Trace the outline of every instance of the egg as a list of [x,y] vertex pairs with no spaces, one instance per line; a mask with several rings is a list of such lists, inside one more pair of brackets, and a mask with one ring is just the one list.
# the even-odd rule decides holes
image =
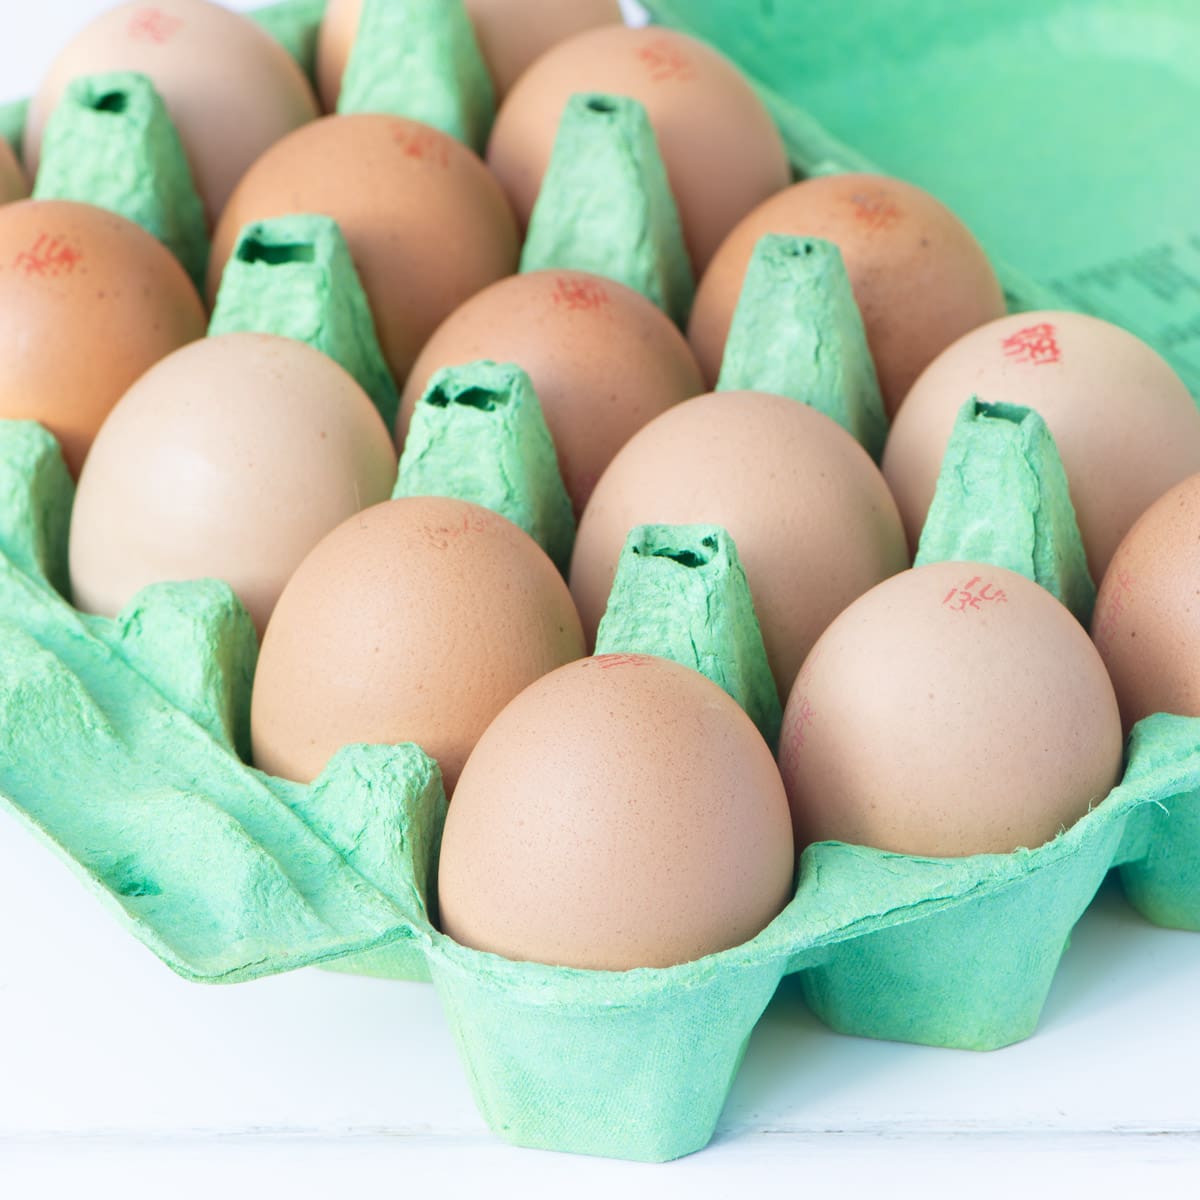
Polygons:
[[1040,414],[1049,428],[1063,462],[1091,573],[1100,580],[1119,542],[1140,514],[1159,496],[1200,467],[1200,414],[1185,385],[1160,356],[1131,334],[1098,318],[1074,313],[1045,311],[1010,315],[971,332],[946,349],[917,380],[893,424],[881,463],[914,548],[931,504],[941,464],[958,411],[969,398],[1027,406]]
[[416,497],[378,504],[339,525],[308,554],[285,588],[264,636],[252,696],[251,731],[255,764],[263,770],[298,781],[313,780],[335,751],[346,744],[415,742],[439,761],[447,792],[451,794],[468,753],[502,707],[536,678],[584,654],[582,631],[566,585],[546,554],[526,533],[490,510],[455,499]]
[[242,229],[250,222],[296,213],[321,213],[339,222],[368,297],[384,354],[398,383],[402,384],[419,350],[440,322],[474,293],[517,269],[518,243],[514,219],[501,191],[478,157],[462,144],[432,128],[402,118],[371,114],[327,117],[298,130],[275,145],[251,167],[232,196],[214,236],[209,275],[210,299],[215,296],[225,264]]
[[[542,0],[465,0],[465,6],[498,97],[506,95],[522,72],[545,50],[574,34],[596,26],[622,22],[618,0],[560,0],[548,5]],[[317,81],[322,101],[328,111],[335,110],[342,78],[357,36],[364,0],[329,0],[320,31],[317,54]]]
[[484,359],[517,363],[530,375],[557,450],[560,470],[578,516],[600,475],[623,444],[648,421],[677,402],[704,391],[698,368],[685,339],[656,305],[625,286],[587,273],[563,270],[527,273],[502,280],[474,296],[447,318],[426,345],[413,368],[403,394],[396,438],[402,443],[414,407],[437,369]]
[[740,707],[705,676],[670,661],[641,655],[607,655],[566,665],[522,691],[492,722],[466,763],[447,819],[439,858],[438,895],[442,931],[463,945],[516,959],[603,970],[671,966],[741,944],[758,934],[783,908],[792,893],[794,859],[786,795],[769,749]]
[[122,397],[102,427],[79,480],[70,532],[70,576],[75,603],[86,611],[115,616],[140,588],[154,582],[213,577],[227,581],[244,603],[261,634],[283,587],[308,552],[325,534],[361,508],[389,498],[396,476],[396,458],[386,426],[364,391],[342,367],[306,344],[270,335],[237,333],[197,341],[157,363]]
[[633,29],[624,26],[591,30],[564,41],[543,55],[521,77],[498,112],[487,152],[488,163],[501,182],[523,224],[527,224],[549,161],[564,106],[573,93],[604,92],[632,97],[646,107],[680,213],[685,241],[697,273],[704,268],[729,230],[758,204],[790,182],[791,173],[783,143],[768,113],[749,83],[726,58],[708,45],[680,33],[656,27]]
[[863,448],[830,418],[795,400],[762,393],[730,392],[699,396],[674,407],[641,429],[619,452],[601,478],[580,521],[569,580],[589,638],[594,639],[612,585],[618,558],[631,527],[641,524],[717,524],[731,533],[746,573],[769,660],[781,697],[785,697],[806,654],[826,625],[859,594],[909,565],[900,518],[881,475]]
[[25,154],[31,173],[36,173],[45,124],[71,81],[77,77],[111,71],[136,71],[148,76],[163,99],[178,130],[211,226],[219,215],[239,178],[273,142],[319,114],[316,98],[302,71],[282,46],[248,18],[209,0],[157,0],[152,4],[134,1],[110,8],[87,25],[57,56],[31,102],[25,133]]
[[744,218],[723,242],[699,283],[687,333],[707,380],[715,386],[729,329],[755,245],[767,233],[823,238],[839,247],[863,321],[887,412],[893,416],[915,378],[934,357],[960,335],[1005,313],[1004,295],[988,259],[968,228],[940,201],[910,184],[877,175],[839,174],[805,180],[772,197]]
[[0,206],[29,196],[29,188],[21,167],[14,152],[5,139],[0,135]]
[[38,420],[58,438],[70,470],[77,475],[101,423],[124,392],[145,370],[173,351],[205,334],[206,318],[203,305],[181,265],[157,239],[128,220],[97,207],[66,201],[24,201],[0,207],[0,417]]
[[1192,475],[1151,504],[1123,538],[1099,586],[1092,624],[1092,635],[1113,681],[1126,730],[1144,717],[1160,712],[1200,718],[1200,474]]
[[780,742],[780,761],[799,844],[833,839],[905,854],[936,857],[1008,852],[1044,844],[1103,799],[1118,780],[1122,762],[1122,734],[1116,699],[1099,655],[1075,617],[1046,591],[1020,574],[983,564],[941,562],[898,574],[865,594],[837,618],[817,641],[787,700]]

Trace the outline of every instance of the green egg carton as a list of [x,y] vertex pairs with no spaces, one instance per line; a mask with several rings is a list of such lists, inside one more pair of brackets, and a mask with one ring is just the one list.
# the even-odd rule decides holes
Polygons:
[[[149,587],[115,620],[79,614],[66,599],[66,543],[73,487],[52,437],[30,422],[0,422],[0,804],[17,814],[162,961],[189,980],[230,983],[315,964],[435,983],[481,1110],[497,1133],[522,1145],[645,1160],[677,1158],[708,1143],[753,1028],[784,975],[797,974],[808,1005],[829,1026],[849,1033],[984,1050],[1032,1033],[1071,930],[1110,868],[1118,868],[1129,900],[1153,922],[1200,930],[1200,720],[1157,714],[1135,727],[1121,784],[1073,827],[1040,848],[951,860],[918,858],[830,842],[808,847],[799,860],[794,899],[756,939],[675,968],[600,973],[506,960],[459,946],[436,930],[434,880],[446,804],[437,767],[417,746],[349,746],[308,786],[273,778],[246,765],[249,699],[257,646],[247,616],[225,585],[210,581]],[[654,11],[720,43],[767,86],[800,169],[843,169],[873,160],[944,195],[1014,268],[1005,278],[1016,301],[1054,295],[1054,278],[1074,241],[1111,246],[1126,227],[1098,199],[1095,220],[1039,224],[1025,258],[964,201],[974,197],[996,217],[1028,210],[1029,172],[1017,206],[999,188],[1023,186],[1000,169],[988,184],[906,171],[899,144],[838,121],[834,95],[857,117],[890,55],[929,87],[915,91],[945,133],[972,122],[1008,138],[989,116],[997,91],[980,83],[980,53],[1010,64],[1005,86],[1028,111],[1036,82],[1048,86],[1053,55],[1055,25],[1076,14],[1118,67],[1142,62],[1114,4],[1017,3],[983,16],[940,1],[891,6],[888,34],[829,3],[738,7],[719,1],[701,6],[653,2]],[[1028,410],[965,399],[918,557],[995,562],[1030,575],[1085,619],[1094,598],[1058,457],[1044,423]],[[599,651],[659,653],[700,669],[743,702],[771,740],[780,719],[749,591],[732,540],[718,527],[635,529],[622,557]],[[740,306],[724,387],[769,387],[819,408],[878,450],[878,393],[838,254],[810,239],[767,242]],[[428,490],[421,474],[453,459],[454,442],[505,467],[455,477],[453,491],[509,513],[562,554],[567,528],[536,395],[518,368],[486,363],[438,378],[418,411],[421,434],[396,491]],[[386,412],[396,403],[363,315],[362,290],[337,232],[318,217],[248,229],[213,329],[260,328],[306,339],[347,364]],[[1157,0],[1143,8],[1180,75],[1142,88],[1171,89],[1196,76],[1182,5]],[[290,0],[258,15],[303,60],[311,56],[321,0]],[[768,302],[784,278],[824,298],[817,312]],[[753,354],[765,343],[833,348],[824,356]],[[1022,168],[1061,166],[1046,137]],[[955,78],[975,87],[975,107],[945,101]],[[850,48],[858,36],[878,48],[878,63]],[[796,91],[807,77],[826,82],[812,100]],[[20,123],[0,109],[0,128],[9,136]],[[1031,249],[1056,238],[1054,256]]]

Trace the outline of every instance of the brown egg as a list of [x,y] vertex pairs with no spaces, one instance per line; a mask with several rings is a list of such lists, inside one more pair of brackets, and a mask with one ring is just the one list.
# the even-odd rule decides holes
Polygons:
[[888,414],[893,415],[916,377],[933,358],[960,335],[1005,313],[1004,295],[985,254],[968,229],[948,208],[919,188],[884,176],[845,174],[815,178],[794,185],[756,208],[726,238],[699,284],[689,326],[689,338],[706,378],[715,385],[731,321],[754,247],[766,233],[819,237],[834,242],[840,249],[863,320]]
[[599,477],[621,446],[644,424],[674,404],[704,390],[698,368],[685,339],[669,319],[652,302],[623,285],[585,273],[562,270],[536,272],[503,279],[466,302],[440,326],[417,359],[404,390],[397,431],[401,444],[414,408],[435,370],[480,359],[517,363],[530,375],[558,452],[559,466],[578,516]]
[[396,475],[396,457],[385,424],[363,389],[333,360],[299,341],[259,334],[237,333],[197,341],[162,360],[133,385],[103,424],[80,478],[71,525],[70,570],[75,604],[87,611],[115,616],[140,588],[154,582],[213,577],[227,581],[245,604],[261,634],[287,580],[314,545],[345,518],[390,496]]
[[1044,417],[1062,458],[1093,579],[1100,580],[1118,544],[1140,514],[1162,493],[1200,468],[1200,414],[1187,389],[1163,359],[1133,335],[1097,318],[1062,311],[1014,314],[971,332],[942,353],[917,380],[894,422],[883,456],[883,471],[896,498],[912,547],[916,544],[934,494],[941,463],[959,408],[971,397],[1026,406]]
[[710,47],[683,34],[661,28],[630,29],[622,26],[598,29],[575,36],[547,52],[523,74],[499,111],[488,148],[488,163],[502,183],[522,223],[527,223],[547,166],[564,106],[573,93],[596,91],[631,96],[646,107],[679,209],[686,243],[696,272],[701,272],[725,236],[744,215],[790,181],[790,170],[781,138],[753,88],[727,59]]
[[239,178],[273,142],[319,114],[316,98],[303,73],[283,47],[249,19],[209,0],[156,0],[152,5],[135,1],[117,5],[97,17],[72,40],[53,63],[32,102],[25,131],[25,154],[31,173],[36,171],[45,124],[69,83],[79,76],[114,71],[136,71],[148,76],[162,96],[178,130],[210,223],[214,224]]
[[65,201],[23,201],[0,208],[0,417],[38,420],[58,438],[71,471],[77,475],[101,422],[126,389],[150,366],[179,347],[204,335],[207,320],[200,300],[181,265],[159,241],[133,223],[98,207]]
[[1113,681],[1126,731],[1143,717],[1160,712],[1200,718],[1200,473],[1171,488],[1143,513],[1121,542],[1100,585],[1092,623],[1092,635]]
[[478,157],[459,142],[429,127],[401,118],[377,114],[326,117],[284,138],[255,163],[233,194],[215,234],[209,274],[209,297],[215,297],[223,269],[242,228],[250,222],[295,213],[322,213],[339,222],[368,297],[384,353],[398,382],[402,384],[420,348],[441,321],[474,293],[516,269],[518,252],[516,227],[504,196]]
[[748,717],[723,691],[699,673],[666,660],[640,655],[609,655],[569,664],[536,682],[511,702],[488,728],[465,766],[446,824],[439,863],[438,893],[442,930],[463,945],[517,959],[604,970],[670,966],[741,944],[758,934],[782,909],[792,894],[794,857],[786,796],[770,751]]
[[458,500],[422,497],[390,501],[365,510],[327,535],[305,559],[284,590],[263,640],[252,700],[252,739],[255,764],[267,772],[304,782],[316,777],[336,750],[350,743],[417,743],[439,761],[449,795],[474,744],[504,705],[535,679],[584,653],[582,631],[567,588],[551,561],[528,535],[492,511]]
[[833,420],[795,400],[759,393],[729,392],[699,396],[671,409],[638,432],[618,454],[600,480],[580,523],[570,570],[570,585],[589,638],[593,641],[611,589],[618,558],[630,528],[643,523],[719,524],[732,535],[749,584],[780,697],[785,697],[807,652],[825,627],[850,602],[883,579],[908,566],[902,526],[882,476],[861,446]]
[[[542,0],[465,0],[465,5],[499,99],[504,97],[528,65],[553,45],[577,33],[600,25],[621,23],[621,12],[617,0],[557,0],[551,5]],[[364,0],[330,0],[320,31],[317,56],[317,80],[321,99],[328,111],[335,110],[343,74],[357,36]]]
[[785,709],[779,759],[799,843],[836,840],[921,856],[955,856],[1038,847],[1087,813],[1117,782],[1122,764],[1122,735],[1116,700],[1102,662],[1084,631],[1069,611],[1036,583],[1002,568],[967,563],[935,563],[894,576],[856,601],[822,634],[797,679]]
[[0,136],[0,204],[6,204],[27,197],[29,193],[29,187],[15,153],[4,138]]

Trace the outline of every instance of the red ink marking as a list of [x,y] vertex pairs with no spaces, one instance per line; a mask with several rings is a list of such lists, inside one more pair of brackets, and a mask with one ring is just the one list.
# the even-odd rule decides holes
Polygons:
[[1116,581],[1106,595],[1103,609],[1094,636],[1095,644],[1102,654],[1106,656],[1111,646],[1112,639],[1116,637],[1119,623],[1134,595],[1134,579],[1127,569],[1121,568],[1111,577]]
[[1061,351],[1056,339],[1056,331],[1054,326],[1048,323],[1042,323],[1019,330],[1002,342],[1002,349],[1005,355],[1017,362],[1030,365],[1044,365],[1058,363],[1061,358]]
[[621,667],[642,667],[648,665],[652,660],[651,656],[629,653],[614,653],[595,656],[583,662],[585,667],[594,664],[602,670],[608,670]]
[[1005,591],[975,575],[965,585],[952,587],[943,599],[942,604],[955,612],[981,611],[985,604],[1006,604],[1008,599]]
[[636,52],[636,57],[647,68],[650,80],[655,83],[678,82],[689,82],[696,79],[696,71],[695,66],[684,52],[667,38],[657,38],[640,47]]
[[18,254],[13,261],[13,267],[22,271],[29,277],[55,278],[62,274],[71,274],[84,256],[78,249],[61,240],[42,233],[30,248]]
[[396,128],[393,134],[393,139],[406,156],[442,168],[447,168],[451,165],[448,138],[434,129],[408,125]]
[[798,704],[790,733],[790,741],[794,751],[802,749],[806,745],[807,731],[814,725],[814,713],[811,703],[807,697],[803,697],[798,700]]
[[883,230],[892,227],[902,218],[903,214],[899,206],[891,200],[881,195],[861,192],[852,194],[848,199],[854,207],[856,220],[872,229]]
[[601,283],[597,281],[560,276],[556,280],[552,298],[554,304],[572,311],[594,311],[610,305],[610,295]]
[[423,532],[427,541],[434,549],[443,550],[448,549],[451,544],[470,534],[481,534],[487,531],[489,524],[488,518],[483,514],[466,514],[457,525],[424,526]]
[[157,45],[165,45],[181,31],[185,23],[183,19],[170,15],[155,7],[138,8],[131,16],[127,28],[128,35],[132,40],[147,42]]

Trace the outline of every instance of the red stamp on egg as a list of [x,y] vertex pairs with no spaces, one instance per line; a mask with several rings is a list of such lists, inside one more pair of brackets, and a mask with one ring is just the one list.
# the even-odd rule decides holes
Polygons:
[[42,233],[30,247],[15,256],[12,266],[29,277],[52,278],[72,274],[83,258],[82,251],[62,239]]
[[657,38],[638,48],[635,55],[646,69],[652,83],[682,82],[690,82],[696,78],[696,69],[689,57],[677,46],[667,38]]
[[982,611],[986,606],[1007,603],[1008,599],[1004,590],[978,576],[974,576],[965,585],[952,587],[942,600],[942,605],[954,612],[965,613]]
[[856,192],[849,197],[849,202],[853,208],[855,217],[858,222],[874,230],[886,230],[897,224],[904,217],[900,206],[887,197],[867,192]]
[[434,526],[425,526],[422,531],[428,544],[438,550],[446,550],[454,543],[471,534],[482,534],[488,531],[489,520],[482,512],[475,514],[465,514],[459,523]]
[[1054,325],[1047,323],[1040,323],[1019,330],[1001,342],[1001,347],[1004,355],[1017,363],[1036,366],[1058,363],[1061,359],[1061,351],[1056,339],[1056,331]]
[[414,126],[400,126],[393,132],[393,140],[400,148],[405,156],[444,169],[450,167],[450,153],[447,138],[433,129]]
[[559,276],[556,280],[552,298],[554,304],[570,311],[595,311],[610,305],[610,297],[606,288],[598,281]]
[[183,19],[169,14],[156,7],[148,6],[136,9],[130,17],[127,27],[127,33],[130,39],[155,45],[165,45],[181,31],[185,23]]
[[625,667],[644,667],[652,661],[651,657],[643,654],[625,653],[612,653],[610,654],[598,655],[584,661],[584,667],[594,664],[602,670],[608,670]]

